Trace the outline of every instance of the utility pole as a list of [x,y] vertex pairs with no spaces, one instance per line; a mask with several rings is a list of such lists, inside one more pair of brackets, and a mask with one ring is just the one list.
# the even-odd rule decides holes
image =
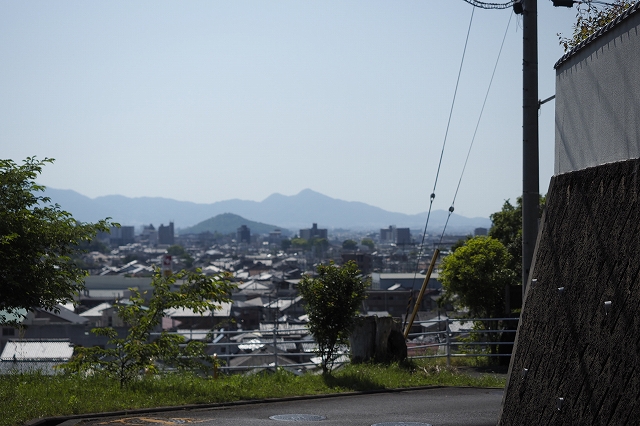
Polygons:
[[528,278],[532,262],[538,230],[539,192],[539,156],[538,109],[539,105],[538,90],[538,58],[537,25],[537,0],[523,0],[522,4],[523,42],[523,181],[522,204],[522,269],[523,299],[525,292]]

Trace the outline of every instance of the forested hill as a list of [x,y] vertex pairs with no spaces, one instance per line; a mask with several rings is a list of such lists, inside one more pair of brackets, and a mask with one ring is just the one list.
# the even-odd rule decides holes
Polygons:
[[223,234],[235,233],[238,228],[245,224],[249,228],[252,234],[268,234],[276,229],[280,229],[283,235],[290,235],[289,230],[273,225],[248,220],[238,215],[230,213],[223,213],[203,221],[191,227],[184,229],[180,229],[180,234],[196,234],[204,232],[218,233]]

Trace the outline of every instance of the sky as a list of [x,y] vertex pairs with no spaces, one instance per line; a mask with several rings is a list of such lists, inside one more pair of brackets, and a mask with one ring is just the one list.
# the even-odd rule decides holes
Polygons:
[[[435,191],[434,209],[449,209],[460,180],[455,206],[456,214],[487,217],[500,209],[505,199],[515,200],[522,190],[522,21],[513,11],[476,9],[462,0],[325,0],[90,1],[0,1],[0,157],[20,163],[27,157],[54,158],[56,163],[46,166],[37,182],[56,189],[70,189],[90,197],[118,194],[130,197],[160,197],[203,203],[234,199],[261,201],[273,193],[295,195],[306,187],[336,199],[362,202],[391,211],[412,214],[427,211],[443,146],[467,34],[469,38]],[[541,100],[555,94],[555,63],[563,54],[557,34],[571,35],[576,9],[554,8],[549,0],[538,0],[539,92]],[[546,193],[554,169],[554,101],[540,109],[540,193]],[[482,118],[478,119],[505,32],[506,37]],[[462,169],[472,139],[474,144],[463,176]]]

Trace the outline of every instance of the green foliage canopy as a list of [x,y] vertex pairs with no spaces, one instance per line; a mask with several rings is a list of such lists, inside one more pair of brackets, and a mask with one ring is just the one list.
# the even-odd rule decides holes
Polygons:
[[[503,244],[511,256],[511,260],[509,263],[509,268],[514,271],[514,284],[518,283],[522,275],[522,198],[518,196],[516,206],[512,205],[509,199],[505,201],[501,210],[491,215],[492,226],[489,231],[489,236],[498,240]],[[540,196],[539,205],[539,217],[541,217],[545,205],[546,199],[544,196]]]
[[306,303],[306,310],[309,317],[309,328],[319,346],[317,352],[322,360],[321,364],[324,375],[330,372],[334,362],[339,356],[338,350],[340,346],[348,344],[348,337],[361,304],[366,296],[366,289],[369,285],[368,281],[362,278],[355,262],[351,261],[340,267],[332,263],[328,265],[319,265],[317,269],[318,276],[314,278],[305,275],[299,284],[299,291]]
[[576,23],[573,26],[573,33],[571,37],[564,37],[560,33],[558,34],[560,45],[564,48],[564,52],[568,52],[601,28],[612,21],[627,9],[633,5],[633,2],[622,0],[610,0],[610,4],[603,5],[590,2],[582,2],[577,5]]
[[290,239],[286,238],[285,238],[281,240],[281,244],[280,245],[282,250],[286,251],[287,250],[291,247],[292,243]]
[[357,249],[358,243],[355,241],[351,239],[346,239],[348,240],[343,241],[342,246],[343,249],[348,250],[353,250]]
[[194,259],[184,247],[180,245],[172,245],[167,248],[167,253],[180,259],[184,264],[188,268],[193,267]]
[[443,259],[439,276],[444,290],[443,301],[452,303],[459,308],[467,308],[470,316],[478,318],[495,318],[503,315],[505,306],[505,287],[514,281],[514,272],[509,267],[511,256],[501,242],[491,237],[479,236],[470,239],[462,246]]
[[[108,231],[111,225],[106,219],[94,224],[79,222],[57,204],[51,204],[51,199],[37,194],[45,190],[43,186],[36,184],[35,180],[46,163],[53,163],[53,159],[38,160],[34,157],[29,157],[20,165],[10,160],[0,160],[0,260],[0,309],[11,313],[21,309],[31,310],[34,306],[55,310],[57,304],[71,302],[75,294],[84,288],[83,280],[87,273],[72,260],[83,251],[83,246],[91,241],[99,231]],[[0,324],[5,319],[0,313]]]
[[302,238],[292,238],[290,241],[292,247],[295,248],[299,248],[305,250],[309,248],[310,246],[309,242],[306,239]]
[[[69,372],[103,371],[110,377],[117,378],[122,387],[144,373],[155,373],[158,369],[156,362],[160,361],[166,366],[173,366],[182,369],[206,369],[215,361],[205,353],[206,343],[192,340],[185,345],[183,336],[162,331],[160,335],[152,337],[151,333],[158,329],[166,310],[173,308],[185,308],[201,314],[209,310],[220,309],[220,303],[230,301],[228,296],[233,288],[227,275],[208,277],[199,271],[193,272],[182,271],[170,276],[165,276],[157,269],[152,282],[153,293],[148,306],[144,305],[145,299],[136,289],[129,289],[132,293],[127,303],[119,304],[117,314],[127,326],[127,334],[124,338],[118,337],[117,331],[112,327],[96,328],[91,332],[109,337],[109,345],[106,349],[98,347],[78,347],[72,359],[62,367]],[[181,282],[178,289],[173,291],[173,286]]]
[[375,248],[375,242],[370,238],[364,238],[361,240],[361,244],[368,247],[369,249],[373,251]]

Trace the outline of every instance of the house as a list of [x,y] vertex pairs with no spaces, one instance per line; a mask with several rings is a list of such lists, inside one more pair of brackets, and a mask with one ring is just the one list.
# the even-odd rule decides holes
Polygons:
[[343,264],[352,261],[356,263],[359,270],[364,274],[368,274],[372,272],[373,266],[373,257],[370,253],[354,252],[352,253],[342,253],[341,256]]
[[[409,299],[412,293],[411,289],[404,289],[398,286],[385,290],[372,290],[370,289],[366,291],[367,296],[363,303],[365,307],[365,311],[370,315],[374,312],[379,311],[383,311],[396,318],[401,318],[405,316]],[[428,311],[433,309],[434,303],[429,294],[425,294],[421,304],[420,311]],[[414,296],[413,301],[416,300],[419,289],[413,292]],[[437,290],[430,290],[430,292],[438,293]]]
[[[415,273],[385,273],[373,272],[371,276],[372,282],[371,288],[374,290],[386,290],[393,286],[398,284],[404,289],[420,289],[426,276],[425,274]],[[428,284],[428,289],[440,289],[443,287],[439,281],[438,273],[434,271],[431,275]]]
[[162,327],[170,325],[169,329],[179,326],[182,330],[189,329],[204,329],[209,330],[218,327],[222,324],[227,324],[231,318],[231,308],[232,304],[229,302],[224,302],[219,305],[220,309],[212,310],[207,310],[201,313],[196,312],[188,308],[172,308],[165,311],[164,316],[170,319],[170,323],[165,320]]
[[112,304],[118,300],[127,298],[131,295],[130,288],[135,289],[142,293],[147,290],[150,298],[152,288],[151,283],[153,277],[127,277],[123,275],[106,275],[104,276],[92,275],[85,278],[85,288],[76,298],[76,302],[85,310],[99,305],[106,302]]
[[88,319],[90,327],[106,327],[110,325],[104,321],[104,312],[113,306],[109,303],[105,302],[79,314],[82,317]]

